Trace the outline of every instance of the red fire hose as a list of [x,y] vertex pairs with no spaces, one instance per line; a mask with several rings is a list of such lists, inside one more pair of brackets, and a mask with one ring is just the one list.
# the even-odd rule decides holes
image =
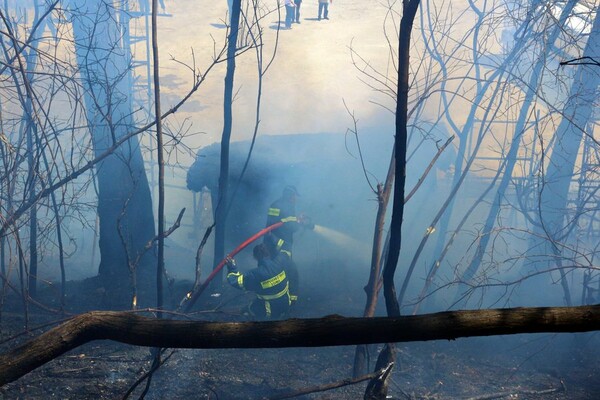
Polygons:
[[276,229],[283,225],[286,222],[280,221],[259,231],[247,239],[232,251],[226,255],[224,259],[216,266],[203,283],[186,295],[180,304],[180,307],[187,303],[185,307],[186,312],[194,305],[196,301],[211,281],[226,264],[228,258],[232,258],[254,241],[275,229]]

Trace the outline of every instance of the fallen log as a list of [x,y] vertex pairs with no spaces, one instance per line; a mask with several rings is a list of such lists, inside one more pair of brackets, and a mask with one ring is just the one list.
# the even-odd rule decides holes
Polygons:
[[256,322],[207,322],[157,319],[145,317],[129,312],[96,311],[79,315],[46,332],[17,348],[0,355],[0,387],[15,380],[72,349],[94,340],[111,340],[133,345],[155,347],[212,349],[217,348],[260,348],[313,347],[453,339],[464,337],[547,332],[583,332],[600,330],[600,305],[575,307],[529,308],[459,311],[401,317],[347,318],[335,315],[317,319],[293,319],[282,321]]

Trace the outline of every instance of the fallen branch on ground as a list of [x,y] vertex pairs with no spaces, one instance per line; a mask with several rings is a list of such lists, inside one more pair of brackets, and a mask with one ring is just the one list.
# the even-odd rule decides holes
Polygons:
[[521,390],[509,391],[471,397],[464,400],[490,400],[502,398],[518,398],[523,395],[544,395],[548,394],[561,392],[566,391],[566,386],[565,388],[564,382],[561,381],[561,387],[542,390]]
[[583,332],[600,330],[600,305],[593,306],[532,308],[460,311],[400,317],[354,318],[332,316],[316,319],[292,319],[283,321],[228,323],[154,319],[127,312],[95,311],[79,315],[17,348],[0,355],[0,386],[13,381],[72,349],[94,340],[112,340],[138,346],[179,348],[263,348],[312,347],[454,339],[461,337],[548,332]]
[[268,398],[268,400],[282,400],[318,392],[322,392],[338,388],[355,384],[376,378],[381,376],[385,373],[389,372],[389,368],[388,368],[354,378],[344,379],[344,380],[327,384],[309,387],[274,396]]

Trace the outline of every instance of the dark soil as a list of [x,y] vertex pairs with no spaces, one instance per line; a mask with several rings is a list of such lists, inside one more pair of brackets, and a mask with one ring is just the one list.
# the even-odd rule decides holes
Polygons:
[[[397,363],[392,373],[389,398],[400,399],[599,399],[600,393],[599,334],[571,335],[523,335],[397,344]],[[145,399],[261,399],[276,398],[296,390],[328,384],[351,378],[355,347],[329,347],[323,348],[200,350],[166,350],[161,357],[166,360],[153,377]],[[15,381],[0,388],[0,399],[120,399],[151,366],[151,349],[110,342],[93,342],[80,347]],[[352,316],[361,315],[364,299],[354,299],[343,291],[324,291],[320,289],[305,295],[303,301],[294,312],[296,317],[310,317],[323,316],[327,304],[327,311]],[[203,296],[196,308],[195,318],[208,320],[245,320],[238,310],[251,298],[226,287],[219,296]],[[4,303],[1,324],[2,352],[23,342],[44,330],[38,329],[9,341],[5,340],[23,330],[24,320],[21,304],[9,296]],[[70,295],[73,310],[102,308],[102,289],[91,290],[88,283],[71,284]],[[335,389],[296,397],[300,399],[363,399],[367,381]],[[32,306],[29,315],[29,328],[60,318]],[[370,346],[372,371],[380,346]],[[145,386],[145,381],[132,392],[131,398],[140,398]],[[173,298],[181,299],[182,290],[174,290]]]

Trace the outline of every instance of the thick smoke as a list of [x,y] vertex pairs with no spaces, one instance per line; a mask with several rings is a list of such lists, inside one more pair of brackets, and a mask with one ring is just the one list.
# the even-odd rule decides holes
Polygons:
[[[247,170],[240,182],[239,177],[250,147],[250,141],[235,142],[230,145],[230,193],[233,197],[227,222],[226,251],[230,251],[241,242],[265,226],[267,209],[270,203],[280,196],[285,185],[295,185],[300,193],[296,208],[298,213],[306,213],[317,226],[316,231],[300,231],[296,235],[294,256],[303,269],[305,276],[313,276],[316,286],[341,281],[349,290],[360,294],[368,278],[377,202],[373,188],[385,179],[393,147],[393,132],[378,130],[360,134],[358,138],[351,134],[311,134],[258,137]],[[409,170],[411,174],[407,180],[407,192],[416,184],[446,137],[444,130],[413,129],[409,145]],[[213,208],[218,202],[217,194],[219,173],[220,143],[215,143],[200,150],[196,160],[188,171],[187,184],[190,190],[199,191],[206,187],[211,191]],[[433,208],[431,201],[439,201],[438,170],[434,167],[411,202],[417,211],[408,214],[405,221],[409,226],[428,224],[426,216]],[[448,169],[453,157],[444,156],[436,165],[442,169]]]

